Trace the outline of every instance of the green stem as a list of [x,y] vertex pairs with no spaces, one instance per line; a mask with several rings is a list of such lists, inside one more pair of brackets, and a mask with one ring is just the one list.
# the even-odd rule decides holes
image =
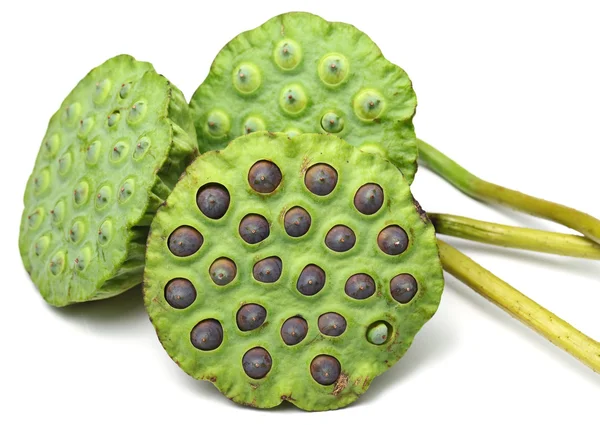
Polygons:
[[483,180],[473,175],[439,151],[421,140],[417,140],[420,158],[426,166],[463,192],[472,197],[485,202],[501,204],[526,213],[556,222],[578,231],[595,242],[600,243],[600,220],[590,215],[569,207],[530,196]]
[[441,261],[445,270],[475,291],[523,323],[543,336],[551,342],[564,350],[598,373],[600,373],[600,344],[576,329],[572,326],[532,300],[454,248],[442,241],[438,241]]
[[437,233],[474,241],[506,247],[588,259],[600,260],[600,245],[584,237],[580,236],[503,225],[447,214],[428,213]]

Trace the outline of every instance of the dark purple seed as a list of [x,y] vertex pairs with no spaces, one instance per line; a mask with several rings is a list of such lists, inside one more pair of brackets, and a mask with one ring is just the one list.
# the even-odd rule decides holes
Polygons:
[[356,239],[354,232],[349,228],[345,226],[341,225],[335,225],[327,234],[325,240],[326,245],[332,250],[338,252],[344,252],[349,250],[355,245]]
[[267,313],[265,308],[257,304],[246,304],[239,309],[237,313],[237,324],[240,330],[244,331],[248,331],[256,329],[261,326],[264,322],[266,318]]
[[256,280],[260,282],[267,283],[271,283],[275,282],[280,278],[282,270],[282,263],[280,258],[276,257],[269,257],[259,261],[254,265],[253,270],[253,275]]
[[256,214],[249,214],[242,219],[239,226],[239,233],[243,240],[250,244],[256,244],[266,239],[270,233],[270,229],[268,221],[263,216]]
[[310,371],[311,375],[316,382],[322,385],[330,385],[336,382],[341,372],[341,366],[338,360],[334,357],[327,355],[319,355],[312,360],[310,367]]
[[328,336],[339,336],[345,332],[347,324],[343,316],[337,313],[329,312],[331,313],[326,313],[320,316],[318,320],[318,326],[321,333]]
[[194,228],[189,226],[181,226],[171,233],[168,242],[169,249],[175,256],[182,257],[190,256],[199,250],[203,243],[204,239],[201,233]]
[[308,169],[305,175],[305,184],[309,191],[316,195],[323,196],[327,195],[333,191],[337,183],[338,178],[337,171],[329,165],[325,164],[317,164]]
[[264,160],[256,163],[250,169],[248,176],[248,181],[252,189],[260,193],[271,193],[280,185],[282,178],[282,173],[278,166],[269,161]]
[[363,214],[367,215],[371,215],[377,212],[382,207],[384,199],[383,189],[377,184],[370,183],[362,186],[359,189],[356,193],[354,199],[354,204],[357,210]]
[[287,234],[293,237],[299,237],[305,235],[308,231],[311,225],[311,217],[307,211],[300,207],[293,207],[285,213],[284,222],[284,226]]
[[211,278],[216,285],[223,286],[229,284],[235,277],[237,273],[237,268],[235,264],[232,260],[223,257],[218,259],[211,264],[209,271]]
[[311,296],[316,294],[324,287],[326,278],[325,272],[319,267],[312,264],[305,267],[302,271],[298,279],[297,283],[297,287],[298,291],[304,295]]
[[245,372],[249,377],[256,379],[264,378],[270,370],[272,365],[272,360],[268,351],[261,347],[254,347],[245,353],[242,360],[242,365]]
[[369,275],[365,274],[355,274],[348,279],[345,285],[345,293],[352,298],[360,300],[368,298],[374,294],[376,286],[374,281]]
[[201,212],[206,216],[213,219],[218,219],[224,216],[228,209],[230,204],[230,196],[228,190],[222,185],[215,183],[210,183],[201,187],[198,192],[196,197],[197,205]]
[[413,299],[417,292],[418,288],[417,282],[413,276],[409,274],[399,274],[393,278],[390,282],[390,288],[391,294],[394,299],[400,303],[404,304],[409,302]]
[[283,324],[281,330],[281,336],[286,345],[295,345],[301,342],[306,336],[308,332],[308,324],[304,318],[298,317],[293,317],[286,320]]
[[223,330],[219,321],[212,319],[207,319],[197,324],[192,330],[190,336],[192,345],[198,349],[205,351],[210,351],[219,347],[223,340]]
[[389,255],[397,255],[403,253],[407,249],[409,240],[407,234],[400,226],[394,225],[387,227],[380,232],[377,239],[378,246],[383,252]]
[[170,281],[165,288],[165,299],[171,307],[178,309],[183,309],[188,307],[196,300],[196,291],[194,285],[189,280],[182,278],[178,278]]

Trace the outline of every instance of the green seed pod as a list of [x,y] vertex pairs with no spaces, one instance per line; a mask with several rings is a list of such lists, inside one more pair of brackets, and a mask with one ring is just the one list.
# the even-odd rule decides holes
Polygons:
[[131,56],[123,55],[110,59],[92,71],[78,83],[51,119],[25,192],[19,242],[20,253],[25,267],[44,299],[52,305],[59,306],[114,296],[140,283],[143,276],[145,243],[151,217],[171,191],[185,167],[197,154],[194,127],[183,95],[148,63],[135,61]]
[[[205,153],[190,166],[155,217],[148,242],[144,289],[144,302],[163,347],[183,370],[196,378],[212,381],[222,393],[236,402],[262,408],[273,407],[286,400],[305,410],[336,409],[352,402],[369,387],[372,379],[390,368],[408,349],[416,332],[436,312],[444,285],[433,226],[419,215],[408,185],[397,168],[379,156],[363,152],[333,135],[303,134],[289,139],[285,133],[262,132],[239,137],[222,150]],[[196,200],[200,188],[227,187],[230,203],[226,214],[216,220],[202,213]],[[175,231],[182,228],[196,229],[204,238],[197,251],[185,258],[172,252],[166,242]],[[336,170],[336,188],[324,197],[307,189],[306,173],[320,163]],[[404,229],[409,241],[403,252],[391,256],[380,248],[378,239],[383,229]],[[356,193],[367,184],[378,188],[386,206],[364,215],[355,204]],[[239,230],[247,217],[261,217],[269,223],[269,236],[253,244],[246,241],[249,232]],[[353,245],[333,250],[325,240],[331,229],[342,226],[353,231]],[[276,183],[265,192],[255,183],[256,165],[268,163],[264,170],[277,170]],[[289,228],[298,218],[290,216],[289,211],[302,211],[311,222],[300,235]],[[172,284],[183,281],[185,292]]]
[[355,146],[384,156],[400,169],[409,183],[413,180],[416,169],[417,152],[416,139],[412,122],[417,102],[410,79],[402,69],[386,60],[377,46],[368,36],[353,26],[344,23],[328,22],[310,13],[294,12],[274,17],[259,27],[238,35],[219,52],[207,77],[194,94],[190,103],[201,152],[222,149],[231,139],[255,131],[287,132],[291,136],[300,133],[333,133]]

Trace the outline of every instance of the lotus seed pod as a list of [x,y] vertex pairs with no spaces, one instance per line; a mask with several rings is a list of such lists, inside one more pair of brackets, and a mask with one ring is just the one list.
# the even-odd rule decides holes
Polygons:
[[[290,140],[285,133],[260,132],[234,139],[224,150],[207,152],[192,163],[152,222],[146,257],[144,302],[163,347],[179,366],[191,376],[211,381],[223,394],[238,403],[263,408],[275,406],[286,400],[305,410],[326,410],[346,406],[367,390],[373,378],[389,369],[408,349],[416,333],[437,309],[444,283],[434,230],[429,221],[423,220],[415,206],[408,184],[395,166],[379,156],[362,151],[330,134],[300,134]],[[209,183],[227,187],[231,201],[227,213],[216,222],[197,208],[197,191]],[[195,254],[181,258],[171,251],[166,241],[176,228],[195,228],[205,239]],[[309,169],[318,164],[328,165],[338,173],[335,188],[328,196],[319,196],[306,189],[305,177]],[[263,160],[278,168],[281,178],[274,191],[266,194],[248,184],[250,170]],[[362,213],[353,205],[357,190],[368,183],[380,187],[386,206],[370,216]],[[378,234],[390,225],[405,229],[409,241],[402,255],[390,255],[379,249]],[[270,225],[270,236],[256,244],[246,243],[239,224],[250,215],[262,216]],[[183,310],[171,301],[169,289],[174,280],[186,278],[195,288],[196,298]],[[352,230],[354,240],[351,250],[333,250],[326,243],[326,235],[337,226]],[[310,229],[300,237],[290,234],[288,212],[299,206],[311,219]],[[409,286],[404,276],[411,276],[417,284]]]
[[190,102],[201,152],[223,149],[230,140],[245,134],[262,130],[287,133],[293,135],[305,133],[334,133],[354,146],[382,155],[400,169],[410,184],[417,169],[417,147],[412,119],[415,113],[417,101],[410,79],[402,69],[386,60],[377,45],[365,34],[350,24],[326,21],[315,15],[302,12],[291,12],[274,17],[259,27],[240,34],[227,44],[217,55],[206,78],[196,91]]
[[[156,73],[149,63],[136,61],[130,56],[122,55],[110,59],[93,70],[77,84],[50,121],[25,191],[19,241],[20,252],[25,268],[44,299],[55,306],[112,297],[142,282],[143,278],[145,243],[151,218],[170,192],[185,168],[197,154],[195,131],[185,100],[181,92],[162,76]],[[178,306],[190,297],[180,292],[182,287],[173,286],[172,303]]]

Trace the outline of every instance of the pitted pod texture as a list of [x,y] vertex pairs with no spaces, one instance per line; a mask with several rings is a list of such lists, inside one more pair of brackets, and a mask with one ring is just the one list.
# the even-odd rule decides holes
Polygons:
[[[333,135],[302,134],[290,139],[284,133],[261,132],[235,139],[224,150],[205,153],[190,166],[153,221],[148,245],[144,289],[145,304],[163,347],[183,370],[198,379],[209,380],[235,402],[262,408],[273,407],[286,400],[305,410],[335,409],[347,405],[368,389],[373,378],[387,370],[405,353],[419,329],[436,311],[444,285],[433,226],[422,219],[415,207],[408,184],[394,166],[377,155],[361,151]],[[219,219],[208,217],[197,205],[198,192],[217,185],[228,192],[228,208]],[[306,172],[317,164],[325,164],[338,174],[334,189],[327,195],[318,195],[307,188]],[[202,235],[203,244],[192,254],[183,258],[169,243],[172,235],[185,225]],[[375,212],[363,213],[354,198],[365,184],[377,185],[385,201]],[[391,225],[403,228],[409,239],[391,254],[382,251],[378,243],[379,234]],[[327,245],[327,236],[337,225],[349,228],[354,235],[352,247],[342,250]],[[247,217],[264,217],[269,229],[268,234],[257,227],[240,233],[240,225]],[[280,171],[254,180],[255,165]],[[307,231],[290,233],[289,222],[307,224]],[[261,192],[258,182],[271,179],[269,192]],[[258,242],[245,240],[253,229],[262,236]],[[290,218],[288,212],[301,208],[302,214]],[[344,246],[345,231],[335,239]],[[406,285],[411,276],[415,284]]]
[[110,59],[92,71],[78,83],[51,118],[24,195],[24,208],[20,229],[19,248],[24,265],[41,294],[48,303],[58,306],[114,296],[142,282],[145,244],[150,222],[158,207],[170,193],[181,173],[197,154],[194,129],[186,102],[180,91],[155,71],[149,63],[136,61],[130,56],[122,55]]
[[294,12],[274,17],[259,27],[238,35],[219,52],[206,79],[194,94],[190,102],[201,152],[223,148],[233,138],[256,131],[266,130],[286,133],[291,136],[301,133],[331,133],[364,150],[381,154],[400,169],[408,182],[412,182],[416,171],[417,149],[412,121],[417,103],[410,79],[402,69],[386,60],[377,46],[368,36],[353,26],[344,23],[328,22],[310,13]]

